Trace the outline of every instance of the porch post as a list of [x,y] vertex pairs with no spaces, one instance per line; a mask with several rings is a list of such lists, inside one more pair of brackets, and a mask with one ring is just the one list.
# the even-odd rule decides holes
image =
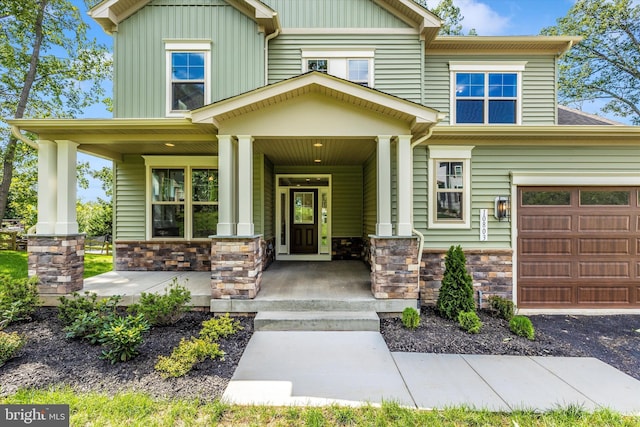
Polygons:
[[218,165],[219,181],[219,189],[218,193],[219,201],[219,221],[217,227],[217,235],[224,236],[234,236],[236,231],[235,214],[235,201],[234,197],[235,183],[235,176],[234,172],[235,164],[235,151],[233,145],[233,141],[231,135],[218,135],[218,152],[219,160]]
[[55,234],[62,235],[70,235],[78,233],[78,227],[76,211],[77,193],[76,187],[77,183],[76,167],[77,165],[77,143],[70,141],[62,140],[57,142],[57,176],[58,180],[57,205],[57,217],[55,225]]
[[412,232],[411,210],[412,188],[412,170],[411,135],[399,135],[397,143],[397,219],[396,232],[398,236],[411,236]]
[[237,234],[240,236],[254,236],[253,209],[253,137],[248,135],[238,135],[238,217]]
[[379,236],[392,236],[391,209],[391,136],[385,135],[381,135],[376,138],[377,144],[377,215],[376,234]]
[[38,206],[36,230],[36,234],[54,234],[55,230],[57,215],[57,147],[52,141],[40,140],[38,143]]

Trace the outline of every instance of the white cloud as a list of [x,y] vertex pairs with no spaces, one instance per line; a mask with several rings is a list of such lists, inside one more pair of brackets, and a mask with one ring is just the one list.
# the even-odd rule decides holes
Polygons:
[[510,24],[510,17],[502,16],[488,5],[477,0],[454,0],[454,4],[459,7],[464,18],[462,22],[463,30],[465,34],[471,29],[475,29],[478,35],[501,35],[505,33]]

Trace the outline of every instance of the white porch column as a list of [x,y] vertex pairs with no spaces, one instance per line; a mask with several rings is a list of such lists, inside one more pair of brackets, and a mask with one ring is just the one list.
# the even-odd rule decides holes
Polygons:
[[248,135],[238,135],[238,210],[238,219],[237,234],[240,236],[254,236],[253,209],[253,137]]
[[411,236],[412,232],[411,209],[412,211],[412,173],[413,169],[412,164],[411,135],[399,135],[397,142],[397,215],[396,234],[399,236]]
[[236,231],[235,210],[234,206],[235,204],[234,192],[235,188],[235,175],[234,170],[236,161],[235,156],[234,143],[230,135],[218,135],[218,171],[219,177],[218,181],[219,185],[218,195],[219,199],[219,221],[217,227],[217,235],[224,236],[234,236]]
[[391,207],[391,136],[385,135],[381,135],[376,138],[377,142],[377,215],[376,234],[379,236],[392,236]]
[[57,196],[57,217],[55,227],[55,234],[64,235],[78,234],[78,227],[76,211],[77,193],[77,150],[78,144],[72,141],[62,140],[57,142],[57,175],[58,179],[57,184],[58,189]]
[[38,221],[36,225],[36,234],[55,234],[55,230],[57,215],[57,149],[56,144],[51,141],[41,140],[38,143],[38,198],[37,213]]

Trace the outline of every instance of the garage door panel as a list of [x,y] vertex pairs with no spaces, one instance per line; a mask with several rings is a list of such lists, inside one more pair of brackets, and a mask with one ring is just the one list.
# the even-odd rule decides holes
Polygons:
[[578,215],[578,230],[581,232],[615,232],[630,231],[631,221],[631,217],[628,215]]
[[536,238],[523,238],[520,243],[520,252],[525,255],[572,255],[572,239],[568,238],[562,239]]
[[630,278],[630,267],[629,262],[614,262],[592,261],[590,262],[579,262],[579,278],[617,279],[618,278]]
[[578,255],[629,255],[631,246],[628,238],[580,238],[578,241]]
[[629,287],[578,287],[577,298],[578,296],[578,304],[601,305],[628,304],[631,302],[630,297],[630,291]]
[[546,306],[551,305],[568,305],[573,303],[573,293],[574,289],[570,286],[524,286],[520,288],[518,305],[542,305]]
[[565,262],[557,261],[538,261],[536,262],[520,262],[518,268],[519,274],[521,278],[527,278],[531,279],[542,278],[554,279],[559,278],[572,278],[572,263],[569,261]]
[[572,219],[571,215],[552,215],[540,216],[524,215],[519,218],[519,226],[521,231],[528,232],[540,232],[544,230],[545,233],[551,231],[571,231],[572,227]]

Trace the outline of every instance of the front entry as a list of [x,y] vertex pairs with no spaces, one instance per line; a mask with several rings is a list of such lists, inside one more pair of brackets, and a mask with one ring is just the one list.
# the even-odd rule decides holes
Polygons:
[[276,237],[277,243],[276,260],[331,260],[331,175],[276,175]]

